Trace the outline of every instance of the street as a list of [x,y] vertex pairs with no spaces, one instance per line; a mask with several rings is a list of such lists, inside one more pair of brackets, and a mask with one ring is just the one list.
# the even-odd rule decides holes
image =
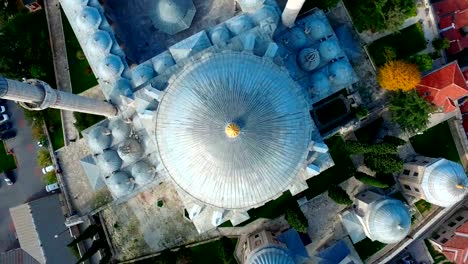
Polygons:
[[8,186],[1,178],[0,189],[0,197],[3,197],[0,201],[0,253],[13,248],[18,247],[14,228],[8,208],[19,205],[27,201],[32,200],[47,194],[44,189],[44,185],[41,178],[42,174],[37,164],[36,155],[38,148],[32,136],[32,132],[30,126],[24,118],[23,111],[20,106],[8,100],[8,112],[10,116],[13,127],[17,132],[16,138],[5,141],[6,149],[13,149],[16,156],[17,164],[17,168],[15,171],[15,177],[16,181],[14,185]]

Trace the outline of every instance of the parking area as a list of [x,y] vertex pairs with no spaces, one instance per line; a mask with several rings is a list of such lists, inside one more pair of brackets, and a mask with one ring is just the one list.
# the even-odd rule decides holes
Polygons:
[[42,174],[37,164],[36,155],[38,148],[32,137],[32,131],[28,124],[24,118],[23,110],[13,102],[7,102],[8,110],[8,115],[10,116],[13,127],[17,132],[17,137],[5,141],[6,148],[13,151],[16,157],[17,167],[14,174],[15,183],[9,187],[2,178],[0,184],[0,252],[2,252],[18,246],[16,240],[15,230],[9,212],[9,208],[19,205],[27,201],[46,195],[45,189],[41,179]]

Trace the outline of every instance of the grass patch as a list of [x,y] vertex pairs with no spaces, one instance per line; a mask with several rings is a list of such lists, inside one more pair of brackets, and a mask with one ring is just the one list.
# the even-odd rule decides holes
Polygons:
[[56,150],[64,146],[64,140],[61,120],[60,111],[61,110],[53,109],[46,109],[44,114],[45,118],[44,119],[51,138],[52,144],[53,149]]
[[354,245],[355,248],[358,254],[362,260],[366,260],[368,258],[373,255],[385,246],[386,245],[382,243],[377,241],[372,241],[368,238],[365,238],[365,239],[355,244]]
[[383,120],[381,117],[376,120],[363,127],[358,129],[354,133],[359,142],[368,143],[373,143],[379,131],[382,126]]
[[67,53],[68,62],[72,88],[73,93],[78,94],[96,85],[97,85],[97,80],[92,71],[86,58],[85,57],[77,39],[66,17],[62,12],[62,18],[65,38]]
[[375,41],[368,46],[368,50],[371,57],[374,62],[377,66],[380,66],[387,62],[387,58],[383,55],[386,47],[392,48],[395,52],[395,59],[406,59],[415,54],[423,50],[427,47],[427,44],[421,24],[419,22],[402,30],[398,33],[386,36]]
[[424,200],[422,199],[415,203],[415,205],[418,211],[422,214],[429,211],[430,210],[432,205]]
[[446,121],[425,131],[423,134],[413,136],[410,141],[415,151],[420,154],[425,156],[437,158],[441,157],[455,162],[460,162],[460,158],[459,156],[447,121]]
[[8,171],[16,169],[16,165],[15,160],[13,156],[6,153],[4,142],[1,142],[0,147],[0,170],[1,172]]

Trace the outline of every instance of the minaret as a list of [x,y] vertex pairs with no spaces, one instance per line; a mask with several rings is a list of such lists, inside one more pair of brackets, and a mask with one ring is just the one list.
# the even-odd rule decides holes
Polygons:
[[118,112],[116,107],[110,103],[78,95],[53,89],[46,83],[42,81],[33,79],[25,82],[21,82],[0,77],[0,98],[16,101],[19,101],[24,108],[31,110],[42,110],[48,108],[54,108],[69,111],[86,113],[105,116],[115,116]]
[[282,14],[282,20],[283,24],[287,27],[291,27],[294,26],[294,23],[305,1],[306,0],[288,0],[288,1]]

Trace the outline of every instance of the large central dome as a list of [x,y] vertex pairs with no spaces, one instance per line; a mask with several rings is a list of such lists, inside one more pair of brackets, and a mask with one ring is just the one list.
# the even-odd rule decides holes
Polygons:
[[313,128],[310,117],[308,104],[300,87],[281,69],[268,58],[263,58],[250,54],[230,52],[207,55],[184,68],[169,85],[158,109],[156,121],[156,136],[162,162],[176,184],[194,198],[204,203],[227,209],[247,209],[261,205],[286,191],[295,180],[300,168],[304,165]]

